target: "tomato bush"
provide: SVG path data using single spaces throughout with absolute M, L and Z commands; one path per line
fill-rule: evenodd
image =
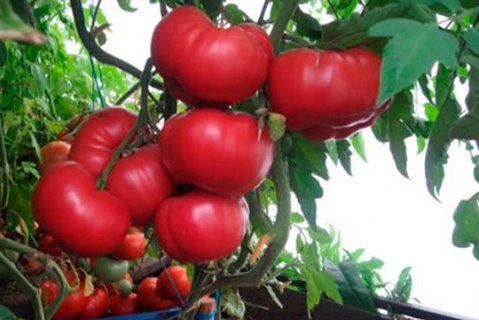
M 150 276 L 142 279 L 137 288 L 138 301 L 138 305 L 141 310 L 148 311 L 154 311 L 163 310 L 171 308 L 174 304 L 174 300 L 165 296 L 161 296 L 157 289 L 157 284 L 158 278 Z
M 106 189 L 129 206 L 133 225 L 141 226 L 151 221 L 155 211 L 163 200 L 172 195 L 176 188 L 176 183 L 161 162 L 162 156 L 158 144 L 144 146 L 138 149 L 131 154 L 123 158 L 118 160 L 108 177 L 106 184 Z
M 269 172 L 273 161 L 273 144 L 267 128 L 259 129 L 258 123 L 253 116 L 242 112 L 224 111 L 208 108 L 194 109 L 174 116 L 167 121 L 160 136 L 160 145 L 163 155 L 162 159 L 167 169 L 176 180 L 183 183 L 192 184 L 200 188 L 221 194 L 241 196 L 257 187 L 265 178 Z
M 239 26 L 233 26 L 224 29 L 216 27 L 202 11 L 192 6 L 182 6 L 173 10 L 159 22 L 154 31 L 151 42 L 151 56 L 157 71 L 163 78 L 170 91 L 179 99 L 196 107 L 228 107 L 232 104 L 246 99 L 261 87 L 266 79 L 272 50 L 271 45 L 265 31 L 261 29 L 256 29 L 252 32 Z
M 248 224 L 248 211 L 244 200 L 220 195 L 200 190 L 194 190 L 185 194 L 169 198 L 161 204 L 155 216 L 154 225 L 157 240 L 163 250 L 176 260 L 185 263 L 198 263 L 228 257 L 238 247 L 246 232 Z
M 130 214 L 126 205 L 108 192 L 97 190 L 95 178 L 79 164 L 71 161 L 65 161 L 55 165 L 45 172 L 35 186 L 32 198 L 32 209 L 34 217 L 42 229 L 55 238 L 62 248 L 71 253 L 84 257 L 95 257 L 110 253 L 116 249 L 123 239 L 131 224 Z

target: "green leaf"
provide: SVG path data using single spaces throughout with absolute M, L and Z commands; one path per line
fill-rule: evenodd
M 219 15 L 221 10 L 223 7 L 222 0 L 200 0 L 201 3 L 205 9 L 205 10 L 207 14 L 210 18 L 215 19 Z
M 418 82 L 421 89 L 421 91 L 428 101 L 428 102 L 433 103 L 433 100 L 430 88 L 428 86 L 428 81 L 429 83 L 428 77 L 424 74 L 425 75 L 421 75 L 418 79 Z
M 243 318 L 245 313 L 245 305 L 237 289 L 227 289 L 223 291 L 221 296 L 222 298 L 223 308 L 230 316 L 238 318 Z
M 237 24 L 244 22 L 246 16 L 244 12 L 235 4 L 227 4 L 224 8 L 225 15 L 225 19 L 229 22 L 234 25 Z
M 366 153 L 364 140 L 362 135 L 361 132 L 359 132 L 357 133 L 351 137 L 351 142 L 354 149 L 361 158 L 363 161 L 367 162 L 367 158 Z
M 352 176 L 351 163 L 351 157 L 352 153 L 350 150 L 350 143 L 346 140 L 337 140 L 336 143 L 337 152 L 339 160 L 342 166 L 348 174 Z
M 397 282 L 395 286 L 392 290 L 391 292 L 393 299 L 397 300 L 401 302 L 406 302 L 410 299 L 412 288 L 412 278 L 410 273 L 411 269 L 411 267 L 406 267 L 404 268 L 403 268 L 400 274 Z
M 360 274 L 354 262 L 350 260 L 345 260 L 336 265 L 329 260 L 325 260 L 324 265 L 325 269 L 335 280 L 338 285 L 339 291 L 343 300 L 344 304 L 375 313 L 377 312 L 371 294 L 360 277 Z
M 343 304 L 343 300 L 340 293 L 338 285 L 333 277 L 326 271 L 322 270 L 318 270 L 318 271 L 313 273 L 313 277 L 315 280 L 317 285 L 321 287 L 322 291 L 330 298 L 337 303 Z
M 291 222 L 295 224 L 299 224 L 305 222 L 305 218 L 300 214 L 296 212 L 293 212 L 291 216 Z
M 465 32 L 464 31 L 463 37 L 467 44 L 470 49 L 477 55 L 479 55 L 479 29 L 475 28 L 476 29 L 470 29 Z
M 470 199 L 460 201 L 453 214 L 453 218 L 456 225 L 453 231 L 452 240 L 453 244 L 457 247 L 463 248 L 467 247 L 471 244 L 476 244 L 479 240 L 479 193 L 475 193 Z
M 479 69 L 471 66 L 469 81 L 469 91 L 466 97 L 466 104 L 469 112 L 454 123 L 451 129 L 450 133 L 450 137 L 456 139 L 464 139 L 475 140 L 479 139 L 479 73 Z
M 131 0 L 117 0 L 117 2 L 121 9 L 128 12 L 133 12 L 137 11 L 137 8 L 132 7 L 131 4 Z
M 430 70 L 435 62 L 440 62 L 453 69 L 457 64 L 456 56 L 459 46 L 457 39 L 448 33 L 438 29 L 437 25 L 433 24 L 424 24 L 411 20 L 400 18 L 395 18 L 381 22 L 371 27 L 368 31 L 368 35 L 372 37 L 391 37 L 383 51 L 383 62 L 381 72 L 381 87 L 380 91 L 379 102 L 383 102 L 398 92 L 410 86 L 424 73 Z
M 0 304 L 0 319 L 5 320 L 16 320 L 17 318 L 13 312 L 6 306 L 2 304 Z
M 298 34 L 302 36 L 308 37 L 313 39 L 317 39 L 321 38 L 322 33 L 322 29 L 320 23 L 314 18 L 310 15 L 305 13 L 298 7 L 295 11 L 293 15 L 292 20 L 296 22 L 298 30 Z
M 299 161 L 317 175 L 326 180 L 330 179 L 329 178 L 329 174 L 327 168 L 326 161 L 327 157 L 326 154 L 327 150 L 323 142 L 318 142 L 307 139 L 302 136 L 298 134 L 292 134 L 292 152 L 294 152 L 298 161 Z
M 4 42 L 2 41 L 0 41 L 0 67 L 5 65 L 7 61 L 8 53 L 7 49 Z

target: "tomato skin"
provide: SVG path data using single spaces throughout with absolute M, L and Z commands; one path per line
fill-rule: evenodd
M 349 126 L 362 122 L 369 118 L 376 107 L 376 101 L 378 97 L 381 65 L 382 61 L 379 55 L 365 48 L 357 47 L 340 52 L 324 50 L 304 49 L 295 49 L 282 53 L 272 62 L 267 83 L 268 96 L 272 111 L 285 115 L 287 119 L 287 127 L 293 130 L 300 130 L 317 125 L 338 127 Z
M 109 282 L 113 282 L 118 281 L 123 278 L 128 271 L 129 265 L 126 260 L 119 260 L 109 256 L 103 256 L 98 258 L 97 258 L 92 261 L 92 270 L 97 278 L 103 281 Z
M 86 170 L 96 177 L 100 175 L 108 163 L 116 148 L 121 142 L 128 132 L 134 126 L 137 116 L 133 112 L 121 107 L 108 107 L 110 108 L 101 109 L 91 114 L 82 126 L 72 143 L 70 153 L 68 159 L 75 161 L 83 165 Z
M 125 203 L 127 204 L 130 209 L 133 225 L 141 226 L 151 221 L 156 210 L 162 201 L 173 194 L 176 188 L 176 183 L 161 162 L 162 155 L 158 144 L 153 144 L 139 148 L 132 154 L 124 158 L 118 160 L 107 179 L 106 185 L 106 189 Z
M 84 281 L 80 279 L 80 283 L 77 289 L 67 295 L 55 313 L 52 319 L 56 320 L 71 319 L 78 316 L 84 309 L 88 303 L 89 297 L 84 294 Z M 51 280 L 42 280 L 39 286 L 41 295 L 42 301 L 48 305 L 52 303 L 59 292 L 59 285 L 55 281 Z M 74 281 L 74 276 L 70 274 L 66 274 L 67 280 L 71 285 Z
M 81 313 L 76 317 L 83 319 L 95 318 L 99 318 L 103 316 L 107 312 L 109 304 L 109 297 L 107 291 L 101 287 L 95 287 L 93 293 L 88 297 L 88 301 L 85 307 Z
M 215 107 L 226 108 L 232 104 L 246 99 L 262 86 L 267 76 L 269 62 L 267 54 L 259 41 L 250 33 L 238 26 L 232 26 L 226 29 L 217 28 L 208 17 L 200 10 L 188 4 L 174 9 L 157 24 L 153 33 L 151 43 L 151 55 L 153 63 L 173 95 L 187 103 L 197 107 Z
M 156 238 L 162 249 L 173 258 L 183 263 L 197 263 L 220 259 L 231 255 L 241 242 L 246 232 L 249 212 L 246 208 L 244 200 L 220 195 L 197 189 L 182 195 L 169 198 L 161 204 L 155 216 L 154 225 Z
M 273 60 L 274 54 L 274 50 L 269 36 L 263 28 L 257 24 L 253 23 L 242 23 L 237 25 L 237 26 L 241 28 L 247 32 L 255 38 L 261 45 L 266 55 L 269 63 Z
M 160 295 L 157 290 L 157 285 L 158 277 L 145 277 L 139 284 L 137 289 L 138 301 L 138 305 L 141 310 L 148 311 L 154 311 L 163 310 L 171 308 L 174 304 L 173 300 Z
M 51 235 L 46 234 L 39 240 L 39 244 L 38 249 L 42 252 L 50 255 L 56 257 L 58 257 L 62 255 L 63 251 L 62 249 Z
M 112 316 L 134 314 L 138 312 L 138 299 L 137 294 L 132 292 L 127 295 L 115 295 L 110 297 L 109 311 Z
M 64 161 L 67 159 L 70 151 L 71 145 L 64 141 L 59 140 L 57 141 L 53 141 L 49 142 L 43 146 L 40 150 L 41 158 L 38 165 L 40 173 L 42 173 L 46 170 L 53 164 L 57 162 Z
M 250 115 L 245 113 L 229 111 L 223 111 L 211 108 L 202 108 L 188 111 L 174 116 L 168 119 L 159 138 L 165 166 L 173 177 L 180 182 L 191 184 L 203 189 L 221 194 L 236 196 L 241 196 L 257 187 L 266 177 L 271 167 L 274 156 L 274 145 L 267 128 L 260 131 L 257 121 Z
M 131 228 L 129 232 L 128 232 L 123 240 L 120 244 L 111 255 L 118 259 L 129 260 L 133 260 L 137 259 L 141 257 L 145 254 L 147 242 L 142 231 L 136 228 Z
M 108 192 L 97 190 L 95 178 L 79 164 L 71 161 L 64 161 L 53 166 L 42 175 L 35 187 L 32 197 L 32 211 L 35 219 L 48 234 L 52 235 L 62 248 L 66 251 L 82 257 L 93 257 L 105 255 L 113 251 L 122 241 L 130 226 L 130 214 L 126 205 Z
M 173 300 L 185 302 L 187 298 L 191 291 L 191 283 L 187 275 L 187 271 L 185 267 L 179 266 L 170 266 L 163 270 L 160 274 L 157 280 L 156 289 L 161 296 Z

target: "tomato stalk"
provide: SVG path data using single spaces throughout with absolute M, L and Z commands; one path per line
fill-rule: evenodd
M 301 0 L 285 0 L 282 5 L 277 19 L 274 24 L 270 35 L 271 41 L 276 52 L 280 45 L 283 34 L 286 29 L 287 25 L 289 21 L 293 15 L 300 1 Z
M 9 192 L 9 186 L 8 175 L 9 167 L 6 150 L 3 129 L 2 123 L 0 120 L 0 163 L 1 167 L 0 178 L 0 210 L 6 208 L 8 204 Z
M 4 253 L 0 251 L 0 264 L 4 265 L 13 278 L 29 296 L 32 302 L 35 315 L 35 319 L 43 320 L 46 319 L 51 319 L 58 308 L 68 294 L 73 290 L 68 283 L 62 270 L 55 261 L 36 249 L 30 247 L 17 242 L 10 239 L 1 237 L 0 240 L 0 248 L 5 248 L 23 254 L 33 255 L 38 258 L 39 261 L 47 267 L 46 270 L 51 270 L 59 284 L 60 290 L 51 305 L 45 311 L 43 307 L 39 290 L 29 282 L 27 278 L 17 268 L 14 263 L 7 258 Z
M 262 7 L 258 20 L 257 19 L 257 24 L 262 25 L 266 22 L 265 21 L 264 17 L 266 13 L 266 10 L 268 6 L 271 1 L 272 0 L 265 0 Z

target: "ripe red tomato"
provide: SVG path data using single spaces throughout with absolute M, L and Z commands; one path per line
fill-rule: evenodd
M 77 289 L 67 295 L 55 313 L 52 319 L 58 320 L 71 319 L 79 315 L 84 309 L 88 303 L 89 297 L 84 294 L 85 289 L 83 280 L 80 280 L 80 283 Z M 39 287 L 41 298 L 44 304 L 49 305 L 52 303 L 59 292 L 59 286 L 54 280 L 42 280 Z M 75 280 L 75 276 L 71 273 L 66 273 L 65 275 L 69 283 L 73 284 Z
M 62 249 L 51 235 L 50 235 L 45 234 L 39 241 L 39 243 L 38 250 L 46 254 L 48 254 L 55 257 L 58 257 L 62 255 L 63 251 Z
M 273 149 L 274 145 L 267 128 L 260 130 L 254 117 L 245 113 L 226 111 L 210 108 L 202 108 L 188 111 L 174 116 L 167 120 L 160 136 L 160 146 L 163 153 L 163 162 L 170 173 L 177 181 L 194 185 L 203 189 L 222 194 L 240 196 L 254 189 L 265 179 L 272 165 L 274 153 Z
M 40 150 L 41 158 L 39 162 L 39 170 L 41 174 L 53 164 L 57 162 L 64 161 L 67 159 L 69 154 L 71 145 L 64 141 L 51 141 L 44 145 Z
M 85 319 L 100 318 L 105 314 L 108 309 L 109 303 L 109 297 L 107 292 L 104 288 L 100 287 L 95 287 L 93 292 L 88 298 L 87 304 L 81 313 L 76 318 Z
M 157 285 L 158 277 L 145 277 L 139 284 L 137 289 L 138 301 L 138 305 L 141 310 L 148 311 L 152 311 L 163 310 L 171 308 L 174 304 L 173 299 L 169 299 L 160 295 L 157 290 Z
M 132 154 L 117 161 L 106 182 L 106 189 L 121 200 L 128 205 L 131 213 L 133 225 L 141 226 L 151 221 L 156 210 L 161 202 L 168 197 L 172 195 L 176 188 L 176 183 L 161 162 L 162 155 L 158 144 L 153 144 L 142 147 Z
M 123 240 L 120 244 L 115 250 L 112 254 L 115 258 L 119 259 L 128 260 L 134 260 L 141 257 L 145 254 L 147 242 L 142 231 L 136 228 L 131 228 Z
M 198 189 L 185 194 L 167 199 L 160 206 L 155 216 L 154 225 L 157 240 L 163 250 L 173 258 L 183 263 L 197 263 L 220 259 L 231 255 L 241 242 L 246 231 L 248 223 L 248 210 L 244 200 L 203 191 Z
M 365 48 L 357 47 L 340 52 L 334 51 L 307 49 L 297 49 L 288 51 L 281 54 L 272 62 L 267 83 L 268 96 L 272 111 L 277 112 L 286 116 L 287 127 L 293 130 L 301 130 L 318 125 L 337 128 L 348 127 L 364 122 L 371 118 L 376 109 L 376 101 L 378 97 L 381 65 L 382 61 L 379 55 Z
M 256 38 L 256 40 L 260 43 L 263 48 L 263 49 L 267 56 L 269 62 L 273 61 L 274 54 L 274 50 L 269 36 L 263 28 L 257 24 L 253 23 L 243 23 L 236 25 L 246 31 L 251 35 Z
M 188 278 L 186 268 L 179 266 L 170 266 L 163 270 L 160 274 L 157 280 L 156 288 L 160 296 L 173 300 L 182 302 L 184 303 L 191 291 L 191 282 Z
M 217 28 L 203 12 L 192 6 L 184 5 L 173 10 L 159 22 L 154 31 L 151 43 L 151 56 L 157 71 L 162 77 L 173 95 L 187 103 L 197 107 L 220 107 L 225 108 L 234 103 L 245 100 L 262 86 L 266 78 L 270 60 L 262 42 L 257 36 L 258 30 L 252 33 L 238 26 L 232 26 L 226 29 Z
M 136 314 L 138 311 L 138 298 L 136 293 L 131 292 L 127 295 L 115 295 L 110 297 L 109 311 L 112 316 Z
M 126 205 L 108 192 L 97 190 L 95 178 L 79 164 L 71 161 L 65 161 L 54 165 L 40 178 L 35 187 L 32 197 L 32 211 L 35 219 L 43 230 L 54 237 L 64 250 L 82 257 L 94 257 L 108 254 L 118 247 L 130 227 L 130 214 Z
M 96 177 L 100 175 L 105 168 L 113 153 L 131 128 L 134 126 L 137 118 L 136 114 L 122 107 L 108 107 L 110 108 L 101 109 L 90 115 L 84 123 L 72 143 L 70 153 L 68 158 L 81 164 L 89 172 Z

